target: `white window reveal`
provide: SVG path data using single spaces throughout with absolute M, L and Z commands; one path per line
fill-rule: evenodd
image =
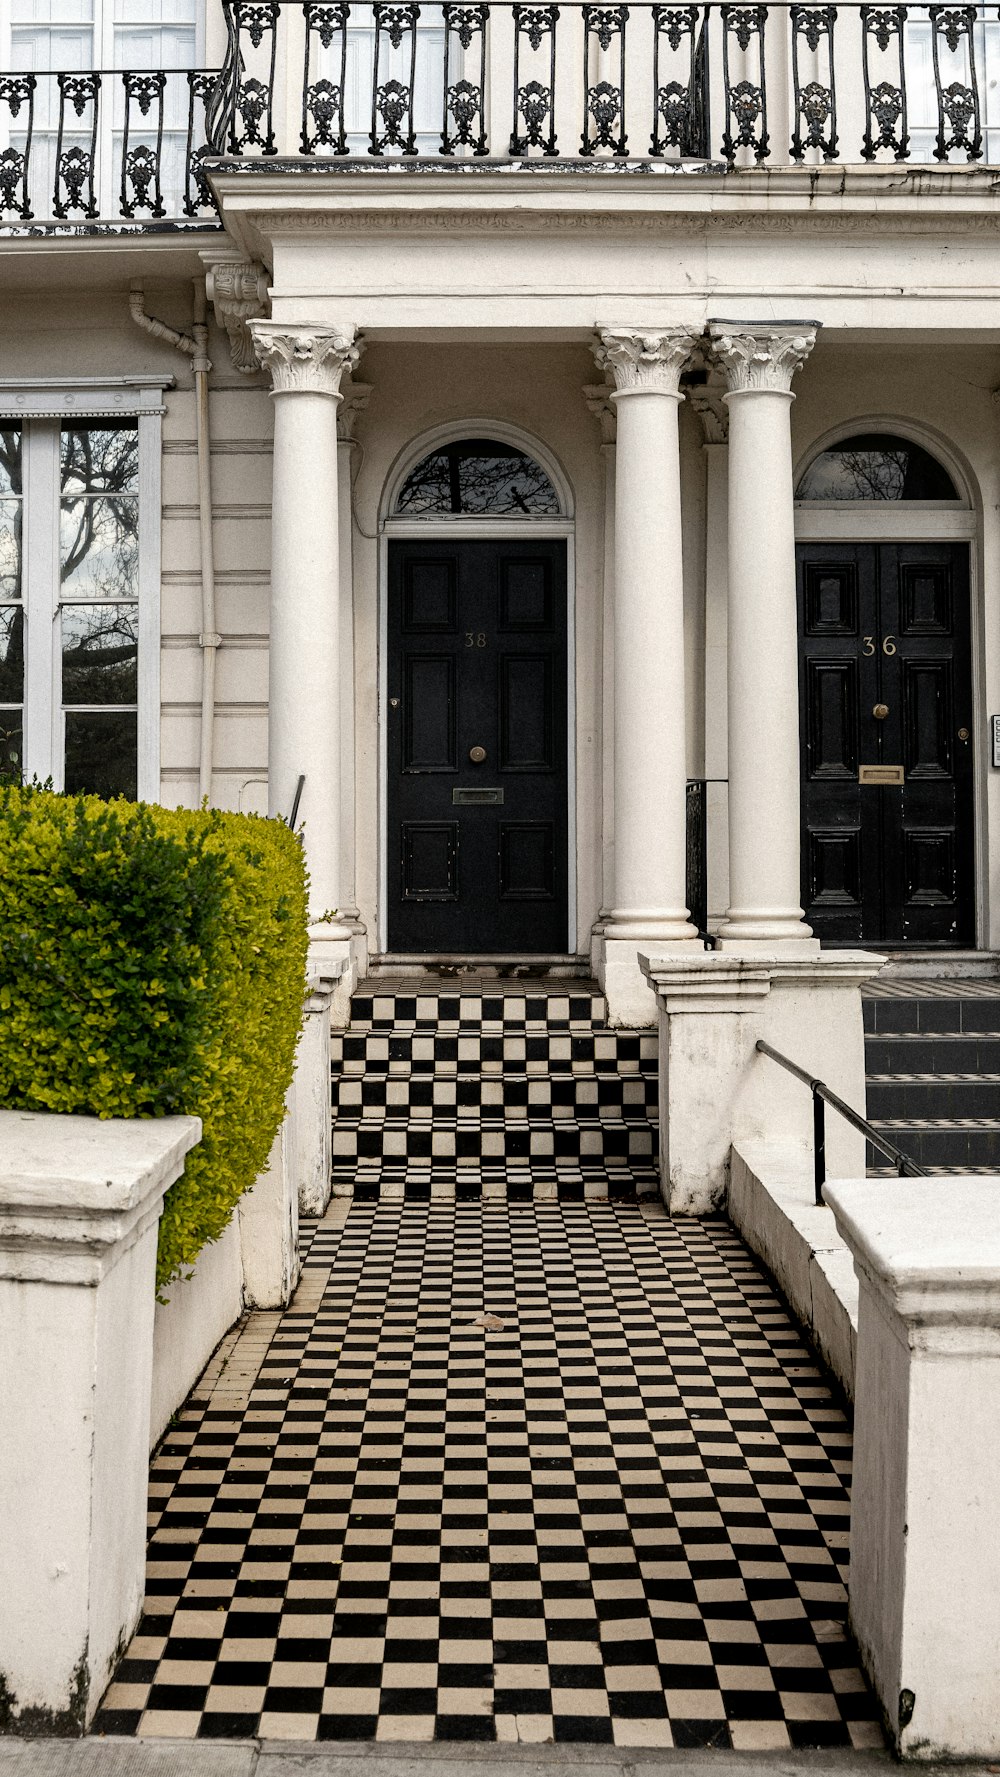
M 113 385 L 0 385 L 0 772 L 51 782 L 59 790 L 155 799 L 159 791 L 159 580 L 161 383 L 123 381 Z

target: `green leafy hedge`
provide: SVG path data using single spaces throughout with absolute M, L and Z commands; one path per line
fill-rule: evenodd
M 204 1134 L 166 1198 L 159 1239 L 158 1287 L 180 1274 L 227 1225 L 238 1199 L 262 1170 L 281 1119 L 303 1015 L 307 940 L 306 879 L 300 842 L 282 822 L 209 810 L 194 812 L 0 785 L 0 1104 L 10 1108 L 125 1117 L 191 1113 L 203 1118 Z

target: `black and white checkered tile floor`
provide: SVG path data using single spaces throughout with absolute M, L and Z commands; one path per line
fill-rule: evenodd
M 306 1279 L 312 1305 L 284 1314 L 242 1410 L 218 1394 L 192 1398 L 154 1460 L 146 1614 L 98 1714 L 95 1732 L 317 1740 L 568 1742 L 757 1749 L 881 1746 L 878 1713 L 845 1630 L 850 1438 L 844 1416 L 790 1318 L 735 1233 L 722 1221 L 670 1221 L 658 1207 L 604 1203 L 398 1203 L 342 1205 L 314 1229 Z

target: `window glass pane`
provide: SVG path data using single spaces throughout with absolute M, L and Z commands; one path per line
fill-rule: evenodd
M 810 466 L 797 487 L 796 497 L 805 500 L 871 500 L 886 501 L 913 500 L 956 500 L 959 496 L 946 470 L 929 452 L 910 440 L 883 434 L 862 434 L 843 440 L 820 455 Z
M 124 796 L 134 801 L 136 795 L 137 773 L 137 717 L 135 712 L 115 712 L 93 713 L 68 712 L 66 716 L 66 750 L 64 786 L 67 793 L 89 792 L 107 797 Z
M 62 699 L 64 704 L 131 704 L 137 701 L 138 611 L 135 604 L 119 605 L 65 605 L 62 610 Z
M 61 501 L 60 524 L 60 557 L 63 594 L 75 598 L 119 598 L 136 596 L 138 565 L 137 536 L 137 501 L 132 498 L 109 500 L 84 497 Z
M 550 482 L 539 464 L 521 453 L 488 443 L 475 449 L 466 448 L 460 463 L 460 492 L 462 513 L 527 514 L 558 514 L 558 503 Z
M 61 434 L 62 491 L 66 495 L 80 493 L 115 494 L 136 493 L 138 486 L 138 429 L 133 422 L 80 428 L 64 428 Z
M 13 495 L 20 496 L 22 492 L 22 437 L 20 428 L 0 427 L 0 497 Z
M 470 439 L 447 446 L 425 458 L 409 475 L 397 501 L 396 512 L 516 515 L 558 515 L 559 503 L 552 484 L 539 464 L 515 448 L 494 440 Z
M 21 712 L 17 710 L 7 710 L 0 708 L 0 782 L 11 779 L 19 780 L 21 776 L 23 755 L 23 742 Z
M 21 598 L 21 533 L 22 505 L 19 500 L 0 500 L 0 599 Z
M 20 608 L 0 606 L 0 704 L 21 703 L 23 699 L 24 653 L 24 613 Z

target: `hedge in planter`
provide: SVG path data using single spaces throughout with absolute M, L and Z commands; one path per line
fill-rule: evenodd
M 178 810 L 9 786 L 0 786 L 0 1104 L 10 1108 L 125 1117 L 191 1113 L 203 1118 L 204 1135 L 166 1199 L 159 1237 L 158 1286 L 178 1275 L 226 1227 L 238 1199 L 262 1170 L 281 1120 L 303 1014 L 307 936 L 306 879 L 300 842 L 282 822 L 209 810 Z

